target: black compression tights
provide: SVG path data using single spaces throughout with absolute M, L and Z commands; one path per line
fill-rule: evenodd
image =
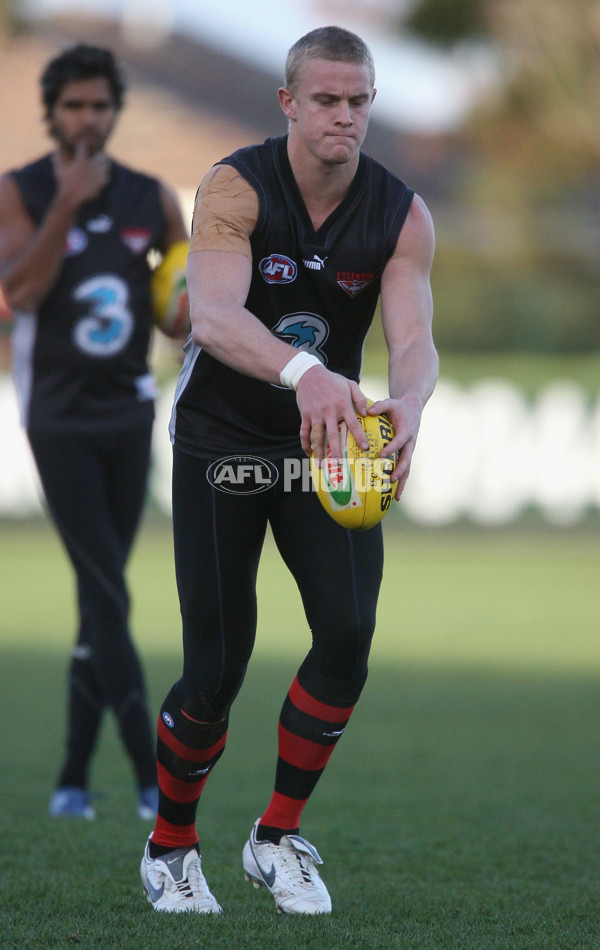
M 225 718 L 242 684 L 255 639 L 257 616 L 255 585 L 259 560 L 268 522 L 280 553 L 298 584 L 313 641 L 305 663 L 318 677 L 334 704 L 349 705 L 357 700 L 367 675 L 367 661 L 375 623 L 375 613 L 382 572 L 383 554 L 381 526 L 366 532 L 351 532 L 341 528 L 324 512 L 314 492 L 302 490 L 302 481 L 286 481 L 282 463 L 277 484 L 262 493 L 241 496 L 214 489 L 206 477 L 208 462 L 175 450 L 173 476 L 173 515 L 177 580 L 183 624 L 184 662 L 183 675 L 174 690 L 181 707 L 195 719 L 212 722 Z M 282 639 L 288 636 L 288 616 L 284 610 L 278 620 Z
M 139 522 L 145 496 L 152 430 L 149 424 L 133 431 L 116 434 L 68 434 L 28 433 L 48 505 L 76 572 L 79 612 L 79 631 L 70 671 L 69 694 L 69 733 L 67 741 L 67 760 L 58 784 L 85 785 L 89 763 L 104 707 L 109 705 L 114 710 L 125 746 L 132 759 L 139 786 L 156 784 L 154 745 L 148 715 L 141 667 L 129 630 L 129 597 L 124 576 L 125 567 Z

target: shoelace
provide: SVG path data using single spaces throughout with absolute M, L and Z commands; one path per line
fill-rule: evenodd
M 303 886 L 315 886 L 313 877 L 314 863 L 308 855 L 301 853 L 292 847 L 280 850 L 279 856 L 281 863 L 281 877 L 288 883 L 292 884 L 297 887 L 299 883 Z M 299 873 L 302 879 L 298 880 Z
M 176 882 L 176 887 L 179 892 L 186 898 L 192 899 L 194 895 L 192 888 L 188 877 L 182 881 Z
M 191 889 L 193 895 L 204 898 L 210 897 L 210 891 L 207 883 L 202 874 L 200 859 L 198 858 L 191 863 L 188 868 L 188 879 Z

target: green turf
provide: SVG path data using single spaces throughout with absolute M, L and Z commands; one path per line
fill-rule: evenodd
M 280 703 L 308 640 L 295 589 L 268 543 L 260 575 L 260 635 L 246 682 L 233 711 L 228 748 L 208 785 L 198 819 L 207 878 L 226 912 L 220 919 L 154 915 L 140 893 L 138 867 L 148 826 L 135 815 L 132 781 L 111 720 L 106 723 L 92 778 L 98 813 L 96 823 L 56 822 L 45 813 L 63 742 L 66 655 L 74 621 L 72 581 L 57 540 L 46 527 L 0 527 L 1 604 L 0 633 L 2 751 L 0 828 L 4 859 L 0 897 L 0 948 L 42 948 L 257 948 L 357 948 L 575 950 L 600 946 L 599 849 L 600 672 L 597 534 L 541 530 L 500 532 L 388 530 L 387 564 L 369 681 L 349 727 L 305 813 L 303 831 L 320 849 L 335 910 L 329 919 L 295 919 L 276 916 L 269 896 L 244 882 L 240 861 L 241 846 L 270 793 L 274 766 L 276 723 Z M 130 570 L 136 631 L 145 660 L 154 712 L 180 668 L 179 627 L 168 532 L 148 523 L 139 539 Z

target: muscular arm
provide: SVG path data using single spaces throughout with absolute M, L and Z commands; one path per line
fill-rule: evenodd
M 245 307 L 252 276 L 250 236 L 257 220 L 258 200 L 253 190 L 236 171 L 227 166 L 217 166 L 204 179 L 197 196 L 187 274 L 191 311 L 192 334 L 195 342 L 217 359 L 241 373 L 279 385 L 281 371 L 298 351 L 277 337 Z M 367 402 L 356 383 L 331 372 L 323 366 L 314 366 L 305 373 L 295 391 L 302 419 L 300 432 L 303 449 L 308 455 L 314 442 L 316 457 L 322 457 L 325 435 L 329 438 L 335 455 L 341 453 L 337 424 L 343 418 L 361 442 L 366 445 L 362 431 L 356 419 L 354 406 L 364 412 Z
M 385 454 L 399 453 L 398 462 L 392 477 L 397 482 L 396 499 L 400 497 L 408 478 L 423 409 L 435 386 L 438 376 L 439 362 L 432 336 L 433 307 L 430 284 L 430 274 L 434 249 L 434 233 L 430 215 L 422 199 L 415 195 L 394 254 L 385 268 L 382 279 L 381 300 L 383 326 L 389 353 L 388 376 L 390 399 L 378 401 L 369 411 L 374 414 L 384 412 L 388 414 L 395 428 L 395 436 Z
M 250 237 L 258 216 L 258 202 L 255 192 L 236 171 L 228 166 L 222 166 L 211 170 L 202 182 L 196 200 L 187 273 L 190 298 L 193 340 L 218 360 L 242 373 L 273 383 L 279 383 L 279 373 L 293 354 L 291 347 L 276 337 L 245 307 L 252 276 Z
M 13 177 L 5 174 L 0 180 L 0 271 L 9 303 L 14 310 L 33 310 L 46 297 L 55 282 L 62 263 L 62 257 L 67 234 L 75 219 L 78 207 L 84 202 L 96 196 L 106 182 L 108 173 L 108 159 L 102 152 L 90 157 L 80 148 L 71 162 L 54 166 L 58 185 L 53 201 L 39 227 L 30 218 L 23 205 L 19 190 Z

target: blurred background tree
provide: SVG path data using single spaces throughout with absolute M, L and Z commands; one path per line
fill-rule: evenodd
M 454 184 L 447 213 L 438 213 L 438 252 L 434 275 L 437 304 L 437 336 L 440 347 L 450 351 L 525 351 L 575 353 L 599 348 L 600 328 L 598 300 L 600 215 L 598 168 L 600 154 L 600 5 L 597 0 L 448 0 L 416 0 L 397 26 L 453 53 L 476 43 L 495 59 L 498 77 L 494 92 L 482 101 L 460 135 L 463 173 Z

